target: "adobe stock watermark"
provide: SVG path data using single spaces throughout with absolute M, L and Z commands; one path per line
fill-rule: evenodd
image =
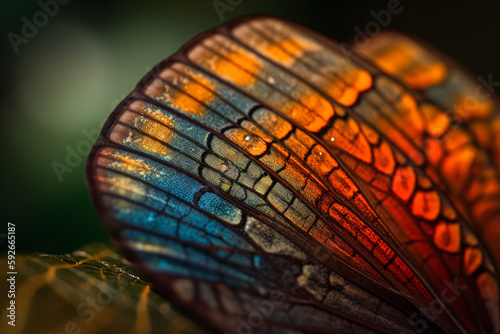
M 254 299 L 252 302 L 254 309 L 247 314 L 246 319 L 240 316 L 237 317 L 237 326 L 236 333 L 241 334 L 250 334 L 254 333 L 254 328 L 258 328 L 264 324 L 264 320 L 272 316 L 275 311 L 276 307 L 280 305 L 284 302 L 286 296 L 283 292 L 279 291 L 272 291 L 269 300 L 262 300 L 258 301 Z M 223 334 L 229 334 L 227 331 Z
M 54 161 L 51 162 L 51 166 L 59 182 L 63 182 L 63 176 L 67 173 L 72 173 L 74 169 L 81 165 L 84 161 L 86 157 L 90 152 L 91 149 L 98 138 L 100 133 L 100 129 L 102 128 L 106 121 L 108 117 L 101 119 L 97 128 L 94 128 L 90 130 L 85 129 L 81 132 L 84 138 L 75 145 L 74 146 L 66 145 L 65 149 L 66 151 L 66 156 L 64 162 Z
M 98 127 L 90 130 L 84 129 L 80 132 L 84 138 L 74 145 L 66 145 L 65 149 L 66 153 L 64 161 L 52 161 L 50 164 L 58 181 L 62 183 L 64 174 L 71 173 L 84 162 L 91 149 L 98 138 L 101 130 L 109 116 L 107 116 L 99 121 Z M 152 67 L 148 65 L 144 68 L 153 76 L 159 75 L 162 69 L 161 63 Z M 118 104 L 125 99 L 126 95 L 127 94 L 123 93 L 109 105 L 112 112 Z M 136 87 L 136 89 L 144 89 L 143 83 L 139 83 Z
M 491 96 L 495 91 L 497 87 L 500 87 L 500 81 L 495 82 L 493 79 L 493 75 L 491 72 L 486 79 L 482 76 L 477 77 L 478 81 L 482 84 L 478 84 L 475 89 L 474 93 L 476 98 L 480 100 L 486 100 L 490 98 Z M 480 92 L 485 89 L 488 91 L 484 92 Z
M 236 319 L 237 325 L 235 329 L 237 334 L 252 334 L 258 331 L 256 330 L 263 325 L 265 320 L 271 318 L 278 308 L 284 303 L 287 298 L 286 294 L 282 291 L 278 290 L 272 290 L 269 294 L 268 299 L 252 300 L 253 309 L 245 315 L 245 318 L 239 315 Z M 291 293 L 304 288 L 300 286 L 299 278 L 304 272 L 296 267 L 287 273 L 283 272 L 281 276 L 281 282 L 286 285 Z M 317 248 L 315 252 L 310 256 L 315 260 L 311 263 L 305 261 L 304 264 L 317 265 L 330 257 L 331 253 L 322 248 Z M 229 334 L 227 331 L 223 334 Z
M 279 306 L 284 303 L 286 296 L 284 292 L 276 290 L 271 292 L 269 298 L 266 300 L 259 300 L 253 299 L 252 303 L 253 305 L 253 310 L 245 315 L 246 319 L 239 315 L 236 320 L 237 322 L 236 333 L 241 334 L 253 334 L 256 328 L 260 327 L 264 324 L 264 320 L 271 317 Z M 293 284 L 291 289 L 295 290 L 299 288 L 297 280 L 294 276 L 287 276 L 283 273 L 282 278 L 287 281 Z M 227 331 L 223 334 L 229 334 Z
M 440 315 L 444 312 L 443 306 L 439 304 L 436 300 L 432 300 L 428 307 L 420 311 L 419 313 L 415 312 L 411 314 L 408 320 L 409 324 L 413 327 L 416 327 L 415 330 L 420 333 L 425 331 L 428 326 L 428 321 L 432 322 Z M 466 285 L 459 285 L 457 276 L 455 277 L 453 283 L 448 280 L 444 281 L 445 288 L 441 291 L 440 296 L 441 301 L 445 304 L 449 304 L 453 303 L 462 292 L 469 287 Z M 410 333 L 406 331 L 403 331 L 399 333 L 404 334 Z
M 349 57 L 354 53 L 356 48 L 362 48 L 367 47 L 370 43 L 371 39 L 381 34 L 382 28 L 387 28 L 395 15 L 399 14 L 403 11 L 404 7 L 399 0 L 389 0 L 385 9 L 379 10 L 380 11 L 371 10 L 370 14 L 374 19 L 366 23 L 363 30 L 357 26 L 354 27 L 355 34 L 353 38 L 354 46 L 344 42 L 340 43 L 340 47 L 345 56 L 347 55 L 346 59 L 350 61 Z M 413 0 L 406 0 L 409 2 Z
M 213 7 L 217 14 L 221 22 L 224 21 L 224 14 L 227 12 L 231 12 L 244 1 L 242 0 L 214 0 L 212 3 Z
M 121 280 L 119 286 L 117 279 L 114 283 L 110 282 L 98 290 L 95 297 L 89 296 L 76 307 L 76 313 L 80 318 L 66 322 L 63 327 L 63 331 L 54 332 L 50 332 L 47 334 L 68 334 L 72 333 L 75 334 L 82 333 L 82 328 L 83 323 L 89 324 L 110 304 L 115 300 L 118 303 L 125 303 L 124 298 L 128 298 L 121 294 L 127 288 L 128 284 L 127 280 Z
M 37 3 L 41 9 L 33 14 L 30 19 L 24 15 L 21 19 L 22 25 L 19 35 L 13 32 L 8 32 L 7 37 L 16 55 L 19 51 L 20 44 L 26 44 L 38 34 L 39 30 L 47 25 L 50 19 L 55 17 L 58 14 L 60 5 L 64 5 L 70 2 L 70 0 L 41 0 Z

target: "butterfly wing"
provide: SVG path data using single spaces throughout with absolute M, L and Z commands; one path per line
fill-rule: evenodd
M 482 243 L 433 178 L 407 152 L 372 123 L 359 108 L 373 91 L 382 100 L 381 107 L 394 103 L 386 97 L 387 89 L 379 87 L 380 76 L 397 88 L 399 84 L 357 56 L 347 57 L 337 45 L 299 27 L 273 18 L 259 17 L 234 22 L 200 36 L 151 71 L 111 115 L 88 161 L 88 178 L 95 204 L 109 230 L 130 259 L 142 270 L 157 288 L 211 328 L 229 332 L 343 332 L 460 331 L 481 332 L 498 328 L 498 275 Z
M 462 215 L 484 240 L 486 245 L 495 256 L 497 268 L 500 264 L 500 249 L 498 241 L 500 237 L 500 172 L 499 156 L 500 102 L 493 93 L 494 89 L 486 84 L 488 79 L 480 77 L 474 78 L 459 66 L 439 53 L 405 36 L 392 32 L 385 32 L 359 51 L 387 73 L 398 79 L 403 84 L 384 88 L 395 96 L 407 96 L 413 89 L 413 98 L 405 97 L 407 105 L 412 107 L 405 107 L 402 97 L 396 104 L 396 108 L 386 108 L 376 115 L 368 104 L 359 107 L 359 111 L 365 115 L 377 129 L 385 128 L 388 136 L 395 139 L 407 137 L 404 145 L 414 151 L 419 163 L 433 180 L 450 198 Z M 396 143 L 403 143 L 403 140 L 392 140 Z M 398 146 L 405 151 L 403 144 Z

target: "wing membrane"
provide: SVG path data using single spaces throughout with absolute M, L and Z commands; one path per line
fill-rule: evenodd
M 346 57 L 335 44 L 296 26 L 272 18 L 257 18 L 230 24 L 201 36 L 153 70 L 112 114 L 89 160 L 88 173 L 94 200 L 113 236 L 158 289 L 212 328 L 223 331 L 254 330 L 258 332 L 398 332 L 410 326 L 409 332 L 423 329 L 433 332 L 488 331 L 498 327 L 498 275 L 489 256 L 473 229 L 475 216 L 468 211 L 469 197 L 453 196 L 448 200 L 450 181 L 466 179 L 451 151 L 443 154 L 445 163 L 431 155 L 422 155 L 422 146 L 433 134 L 465 135 L 462 128 L 452 132 L 448 119 L 433 101 L 420 102 L 416 94 L 356 56 Z M 485 186 L 484 176 L 494 173 L 485 150 L 473 150 L 479 171 L 461 185 Z M 453 301 L 445 292 L 455 286 Z M 447 148 L 455 142 L 451 139 L 441 146 Z M 407 122 L 413 124 L 405 131 L 401 130 Z

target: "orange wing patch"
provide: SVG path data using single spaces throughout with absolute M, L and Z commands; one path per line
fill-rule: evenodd
M 145 89 L 145 94 L 150 96 L 167 104 L 180 111 L 199 116 L 203 115 L 206 109 L 205 105 L 213 101 L 213 88 L 208 80 L 200 76 L 196 77 L 196 81 L 181 76 L 172 70 L 168 69 L 159 75 L 164 81 L 156 79 Z
M 226 137 L 239 146 L 254 156 L 259 155 L 265 152 L 267 148 L 266 142 L 259 137 L 249 132 L 242 129 L 229 129 L 225 134 Z
M 428 220 L 433 220 L 437 217 L 440 212 L 440 199 L 438 195 L 435 191 L 418 191 L 415 195 L 412 204 L 412 213 L 416 216 L 421 217 Z
M 295 74 L 313 83 L 316 88 L 324 92 L 341 105 L 350 106 L 356 102 L 359 94 L 372 86 L 372 77 L 369 72 L 345 60 L 343 55 L 339 52 L 329 48 L 306 36 L 301 32 L 289 26 L 284 25 L 273 19 L 267 19 L 245 25 L 240 25 L 233 30 L 233 34 L 243 43 L 256 50 L 269 59 L 289 69 Z M 330 60 L 324 63 L 322 59 L 316 59 L 316 55 L 326 56 Z
M 397 167 L 392 184 L 392 189 L 397 196 L 405 201 L 409 199 L 413 193 L 415 189 L 416 183 L 416 176 L 414 170 L 409 166 L 403 166 L 398 168 Z
M 436 228 L 434 234 L 434 242 L 438 248 L 451 253 L 457 253 L 460 249 L 460 243 L 461 239 L 460 234 L 460 225 L 457 223 L 450 224 L 445 222 L 441 222 L 436 225 Z
M 202 46 L 198 46 L 189 52 L 188 57 L 216 75 L 234 84 L 257 100 L 269 105 L 286 117 L 290 118 L 310 131 L 317 132 L 326 125 L 330 117 L 334 115 L 334 110 L 332 105 L 312 88 L 300 80 L 279 70 L 276 66 L 255 54 L 248 51 L 230 39 L 219 34 L 205 40 Z
M 371 40 L 370 43 L 364 47 L 358 49 L 359 52 L 371 59 L 378 66 L 386 72 L 399 78 L 409 87 L 417 90 L 422 89 L 439 84 L 446 78 L 447 72 L 447 68 L 440 60 L 417 45 L 411 40 L 401 35 L 386 32 Z
M 165 125 L 156 121 L 131 112 L 124 112 L 119 120 L 123 124 L 117 124 L 110 136 L 111 140 L 117 143 L 124 144 L 132 143 L 147 152 L 162 156 L 169 156 L 169 151 L 166 145 L 172 137 L 173 133 L 171 129 Z M 124 124 L 130 124 L 131 127 L 125 126 Z
M 217 61 L 215 67 L 215 71 L 223 77 L 227 78 L 231 81 L 238 85 L 244 86 L 252 84 L 256 79 L 252 74 L 255 73 L 259 70 L 259 64 L 252 59 L 251 61 L 247 56 L 246 58 L 244 53 L 238 51 L 234 53 L 225 54 L 226 59 L 222 58 Z M 244 68 L 235 65 L 238 64 Z

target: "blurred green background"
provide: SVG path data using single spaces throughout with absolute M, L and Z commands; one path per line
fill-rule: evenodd
M 17 225 L 17 252 L 40 251 L 54 253 L 69 252 L 89 242 L 107 240 L 107 235 L 90 203 L 84 176 L 85 160 L 93 140 L 103 121 L 149 69 L 168 56 L 195 35 L 236 17 L 251 13 L 267 13 L 296 21 L 341 42 L 356 34 L 355 27 L 364 28 L 373 18 L 371 12 L 386 9 L 389 1 L 298 1 L 288 0 L 272 1 L 226 0 L 215 1 L 220 13 L 214 8 L 214 1 L 129 1 L 105 2 L 73 0 L 59 6 L 58 13 L 48 18 L 47 22 L 19 45 L 17 54 L 11 40 L 13 35 L 22 36 L 23 20 L 44 19 L 38 13 L 43 10 L 38 1 L 2 1 L 1 16 L 2 27 L 1 60 L 2 69 L 1 98 L 1 206 L 0 241 L 9 221 Z M 445 2 L 401 0 L 402 13 L 392 16 L 389 27 L 413 34 L 440 48 L 479 75 L 487 77 L 490 73 L 495 81 L 500 81 L 500 3 L 495 1 Z M 59 177 L 53 167 L 59 168 Z

